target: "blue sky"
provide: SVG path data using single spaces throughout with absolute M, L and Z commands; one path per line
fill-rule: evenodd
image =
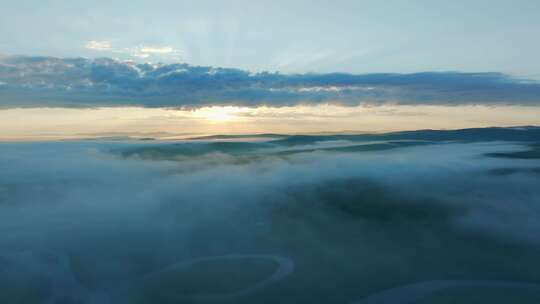
M 333 72 L 366 73 L 381 72 L 408 73 L 428 71 L 499 72 L 527 78 L 540 78 L 540 61 L 536 60 L 540 50 L 540 2 L 535 0 L 499 1 L 398 1 L 189 1 L 91 1 L 20 0 L 3 2 L 0 12 L 0 53 L 64 57 L 108 57 L 140 61 L 184 62 L 195 65 L 233 67 L 251 71 L 312 72 Z

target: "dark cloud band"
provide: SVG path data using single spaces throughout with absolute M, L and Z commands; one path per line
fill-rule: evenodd
M 208 105 L 240 105 L 249 106 L 268 105 L 277 106 L 301 104 L 336 103 L 355 105 L 362 103 L 433 104 L 499 104 L 540 105 L 540 83 L 512 78 L 506 74 L 496 73 L 428 72 L 409 74 L 368 74 L 358 75 L 338 73 L 322 74 L 307 74 L 253 73 L 237 69 L 193 66 L 186 64 L 156 64 L 127 62 L 106 58 L 98 59 L 7 56 L 0 58 L 0 107 L 56 106 L 81 107 L 131 105 L 153 107 L 196 107 Z

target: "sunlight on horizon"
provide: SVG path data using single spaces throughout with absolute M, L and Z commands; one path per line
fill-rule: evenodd
M 211 123 L 223 123 L 240 120 L 239 114 L 245 113 L 247 108 L 243 108 L 234 106 L 212 106 L 210 107 L 203 107 L 192 111 L 193 117 L 204 119 Z
M 375 106 L 361 105 L 352 107 L 329 104 L 275 107 L 210 106 L 193 109 L 171 108 L 117 107 L 87 108 L 17 108 L 0 110 L 0 127 L 3 131 L 0 140 L 17 140 L 79 138 L 115 135 L 138 136 L 151 136 L 156 138 L 179 137 L 199 134 L 305 133 L 330 132 L 381 132 L 423 129 L 454 129 L 476 127 L 534 125 L 540 115 L 540 107 L 530 106 L 433 106 L 383 105 Z

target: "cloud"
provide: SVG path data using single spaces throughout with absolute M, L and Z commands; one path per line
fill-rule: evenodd
M 142 47 L 140 50 L 141 52 L 146 53 L 151 53 L 166 54 L 174 52 L 174 49 L 170 47 Z
M 141 46 L 133 48 L 126 48 L 116 51 L 115 52 L 128 54 L 133 57 L 140 58 L 149 58 L 153 56 L 167 56 L 168 58 L 181 59 L 182 55 L 182 52 L 171 47 L 144 46 Z
M 249 106 L 268 105 L 275 106 L 322 103 L 337 103 L 348 105 L 390 103 L 416 105 L 420 104 L 439 105 L 485 104 L 540 105 L 540 83 L 514 78 L 504 74 L 491 73 L 429 72 L 409 74 L 365 74 L 357 75 L 340 73 L 318 74 L 286 74 L 262 72 L 254 73 L 237 69 L 171 64 L 140 63 L 104 58 L 97 59 L 7 56 L 0 58 L 0 81 L 4 83 L 0 91 L 0 106 L 7 107 L 30 106 L 64 106 L 73 107 L 135 105 L 154 107 L 197 107 L 211 105 L 240 105 Z M 142 46 L 111 51 L 125 52 L 134 57 L 147 58 L 154 55 L 181 56 L 181 52 L 170 47 Z M 97 50 L 107 50 L 109 44 L 104 41 L 93 41 L 87 45 Z
M 526 160 L 484 157 L 486 153 L 519 151 L 527 148 L 512 142 L 443 143 L 385 149 L 383 139 L 380 149 L 352 150 L 329 149 L 331 145 L 347 146 L 352 143 L 322 136 L 306 142 L 292 136 L 298 147 L 280 146 L 288 150 L 302 148 L 303 152 L 280 154 L 273 147 L 281 142 L 156 142 L 108 142 L 2 143 L 0 158 L 0 246 L 0 280 L 3 292 L 0 301 L 26 294 L 44 298 L 27 302 L 39 302 L 51 294 L 47 289 L 65 284 L 68 275 L 93 295 L 111 295 L 110 303 L 154 303 L 157 295 L 163 303 L 201 303 L 189 300 L 189 295 L 211 293 L 217 285 L 221 290 L 240 289 L 260 281 L 257 264 L 232 270 L 218 263 L 179 272 L 136 288 L 138 279 L 177 262 L 205 256 L 236 254 L 274 254 L 286 256 L 298 266 L 283 284 L 234 301 L 238 303 L 255 303 L 294 298 L 294 303 L 350 303 L 376 291 L 428 279 L 516 279 L 523 277 L 536 281 L 540 223 L 538 219 L 540 191 L 537 174 L 518 170 L 536 168 L 539 164 Z M 58 256 L 67 257 L 70 273 L 41 273 L 45 266 L 54 270 Z M 89 296 L 72 288 L 63 288 L 62 292 L 83 303 Z M 249 279 L 240 286 L 226 284 L 232 276 L 241 280 L 243 272 L 247 270 Z M 516 168 L 512 175 L 490 174 L 497 168 Z M 178 157 L 161 158 L 160 152 L 170 156 L 176 153 Z M 61 284 L 50 284 L 55 275 Z M 124 153 L 139 149 L 139 155 Z M 188 284 L 190 278 L 201 284 Z M 316 287 L 305 293 L 306 286 Z
M 115 54 L 120 54 L 135 58 L 139 58 L 144 59 L 149 58 L 153 56 L 167 56 L 173 59 L 180 59 L 182 52 L 178 50 L 168 46 L 145 46 L 145 45 L 134 47 L 116 47 L 109 41 L 101 41 L 91 40 L 86 43 L 85 46 L 88 49 L 101 52 L 107 52 Z
M 102 41 L 90 40 L 92 41 L 88 41 L 85 45 L 86 48 L 89 49 L 100 51 L 101 51 L 111 50 L 112 47 L 111 42 L 107 41 Z

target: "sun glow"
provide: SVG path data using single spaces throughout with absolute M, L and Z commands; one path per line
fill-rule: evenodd
M 540 107 L 532 106 L 500 106 L 496 107 L 480 106 L 412 106 L 408 105 L 346 106 L 324 104 L 311 106 L 305 105 L 274 107 L 263 106 L 257 107 L 219 106 L 202 107 L 195 109 L 127 107 L 77 108 L 24 108 L 0 109 L 0 141 L 11 140 L 48 140 L 70 138 L 85 138 L 121 136 L 167 139 L 178 139 L 196 135 L 278 133 L 306 133 L 350 131 L 375 132 L 424 129 L 453 129 L 475 127 L 532 125 L 539 125 Z
M 246 110 L 242 108 L 233 106 L 214 106 L 210 107 L 204 107 L 193 111 L 193 116 L 197 118 L 201 118 L 213 123 L 221 123 L 226 122 L 237 121 L 243 118 L 238 115 L 246 111 Z

